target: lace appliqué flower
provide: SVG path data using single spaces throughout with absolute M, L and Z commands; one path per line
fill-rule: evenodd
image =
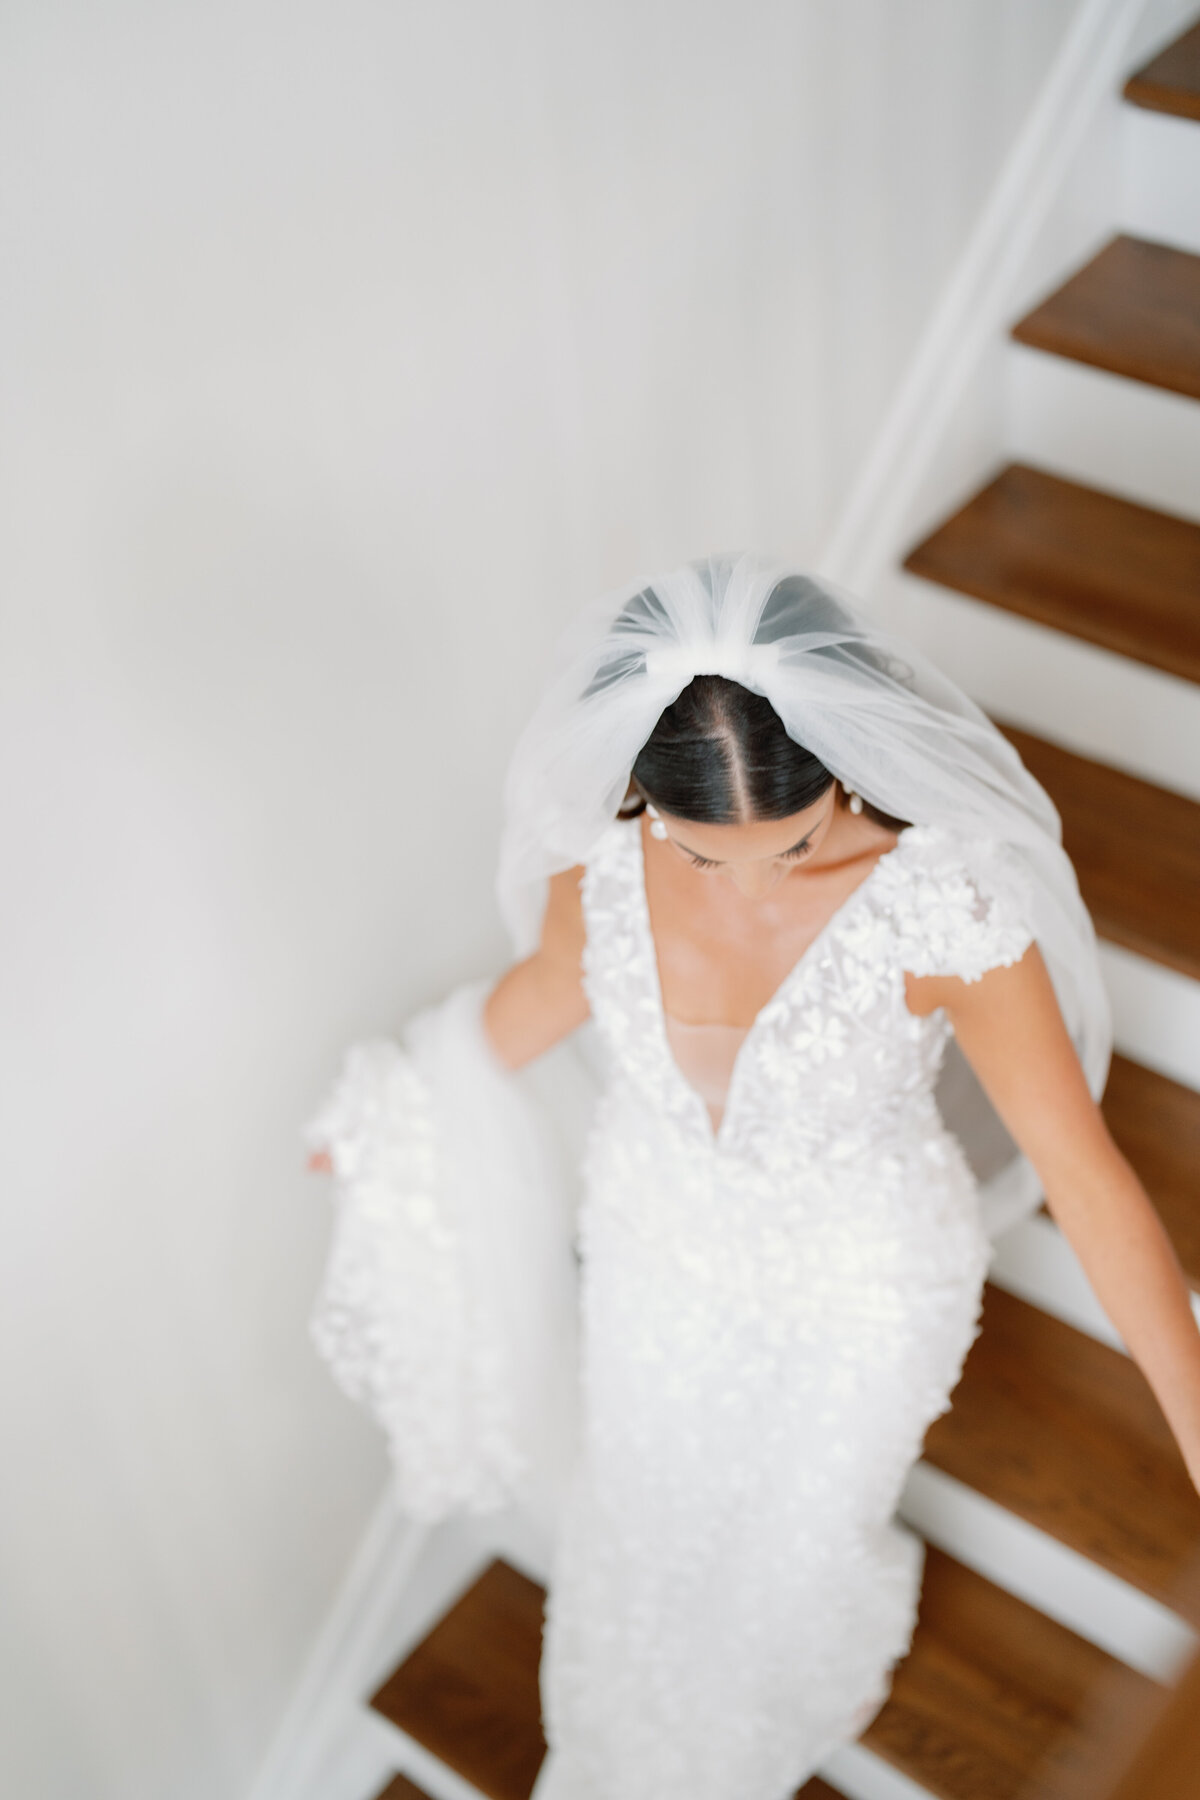
M 543 1679 L 548 1735 L 586 1792 L 618 1800 L 768 1800 L 798 1785 L 886 1693 L 888 1670 L 907 1644 L 915 1613 L 921 1547 L 891 1522 L 897 1495 L 930 1420 L 945 1408 L 974 1333 L 988 1252 L 971 1172 L 932 1095 L 950 1026 L 943 1013 L 917 1019 L 905 1006 L 905 971 L 978 974 L 1021 955 L 1031 938 L 1029 896 L 998 850 L 927 828 L 905 831 L 765 1005 L 739 1051 L 719 1133 L 672 1058 L 664 1025 L 637 824 L 615 824 L 589 860 L 583 885 L 586 985 L 596 1023 L 611 1052 L 612 1077 L 590 1138 L 582 1213 L 585 1463 L 568 1512 L 548 1609 Z

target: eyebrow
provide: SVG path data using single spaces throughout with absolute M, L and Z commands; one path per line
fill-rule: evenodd
M 775 854 L 779 856 L 791 854 L 806 845 L 811 838 L 816 828 L 815 825 L 804 837 L 784 851 Z M 674 840 L 677 846 L 685 851 L 689 855 L 697 857 L 702 861 L 719 863 L 721 859 L 713 859 L 705 857 L 689 848 L 678 840 Z

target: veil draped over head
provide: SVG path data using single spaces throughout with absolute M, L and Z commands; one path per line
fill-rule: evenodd
M 1033 928 L 1092 1093 L 1102 1094 L 1111 1050 L 1110 1012 L 1098 965 L 1094 929 L 1061 841 L 1059 813 L 1007 740 L 970 699 L 913 648 L 881 631 L 824 579 L 746 553 L 713 555 L 622 589 L 585 608 L 560 643 L 555 672 L 514 750 L 506 782 L 498 887 L 502 913 L 520 956 L 536 947 L 549 875 L 584 862 L 625 799 L 633 762 L 663 712 L 698 673 L 723 675 L 768 698 L 790 737 L 877 809 L 905 821 L 999 842 L 1016 854 L 1033 888 Z M 1006 1136 L 1005 1163 L 1013 1163 L 1015 1148 Z

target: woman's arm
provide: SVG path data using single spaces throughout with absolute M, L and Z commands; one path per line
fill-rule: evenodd
M 552 877 L 539 947 L 529 958 L 509 969 L 492 991 L 484 1007 L 484 1029 L 493 1050 L 503 1065 L 514 1070 L 543 1053 L 584 1022 L 590 1010 L 582 983 L 582 957 L 585 935 L 579 887 L 583 867 L 577 867 Z
M 993 969 L 976 982 L 941 976 L 907 978 L 910 1008 L 923 1014 L 944 1005 L 964 1052 L 1009 1131 L 1041 1176 L 1048 1208 L 1074 1248 L 1100 1302 L 1150 1384 L 1179 1445 L 1195 1486 L 1200 1490 L 1200 1338 L 1185 1277 L 1155 1209 L 1131 1166 L 1119 1151 L 1090 1092 L 1065 1025 L 1044 960 L 1035 943 L 1014 966 Z
M 585 935 L 579 889 L 582 866 L 552 877 L 539 948 L 533 955 L 510 969 L 491 991 L 483 1010 L 484 1035 L 501 1064 L 512 1071 L 537 1057 L 579 1026 L 588 1016 L 589 1008 L 582 984 L 582 957 Z M 311 1172 L 332 1174 L 334 1165 L 327 1149 L 312 1149 L 306 1165 Z

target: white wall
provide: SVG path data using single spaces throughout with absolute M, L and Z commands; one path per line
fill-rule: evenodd
M 547 630 L 584 597 L 668 560 L 744 543 L 810 556 L 825 532 L 1074 6 L 1071 0 L 654 0 L 369 3 L 9 0 L 0 29 L 0 357 L 0 657 L 5 1025 L 0 1371 L 5 1473 L 0 1499 L 0 1787 L 44 1800 L 203 1800 L 244 1794 L 385 1469 L 374 1431 L 334 1390 L 304 1334 L 328 1233 L 325 1192 L 301 1172 L 296 1132 L 349 1037 L 386 1029 L 453 979 L 496 966 L 504 951 L 490 900 L 499 772 L 535 682 Z

